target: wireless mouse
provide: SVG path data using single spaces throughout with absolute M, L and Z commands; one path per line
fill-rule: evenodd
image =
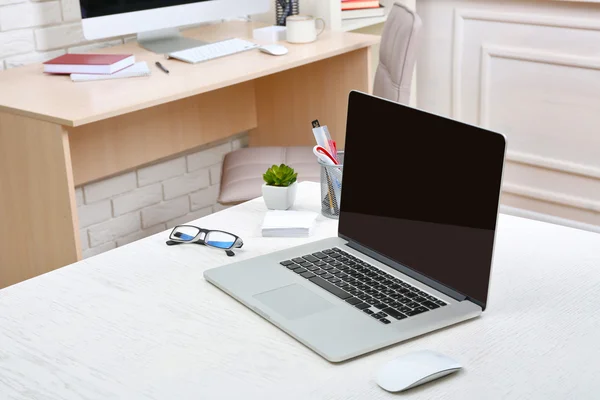
M 288 53 L 288 49 L 284 46 L 280 45 L 273 44 L 269 45 L 264 45 L 260 47 L 259 48 L 260 51 L 271 55 L 278 56 L 284 55 Z
M 457 371 L 461 369 L 461 365 L 454 360 L 444 355 L 427 350 L 410 353 L 395 359 L 384 365 L 378 372 L 376 377 L 376 381 L 379 386 L 385 390 L 391 392 L 400 392 L 420 385 L 442 377 Z

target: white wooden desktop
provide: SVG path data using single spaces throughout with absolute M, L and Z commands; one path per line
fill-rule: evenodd
M 314 235 L 306 239 L 261 238 L 259 226 L 266 210 L 261 198 L 193 222 L 202 227 L 228 230 L 242 236 L 246 245 L 231 259 L 224 252 L 196 245 L 165 246 L 166 232 L 0 290 L 0 399 L 17 399 L 375 399 L 396 398 L 375 385 L 374 373 L 387 361 L 413 350 L 433 349 L 458 359 L 465 367 L 461 372 L 404 393 L 407 399 L 496 399 L 505 398 L 574 399 L 597 398 L 600 392 L 600 314 L 600 235 L 505 215 L 500 218 L 488 310 L 480 318 L 424 336 L 342 364 L 329 363 L 204 280 L 203 270 L 336 234 L 337 222 L 320 216 Z M 302 183 L 295 209 L 318 211 L 319 184 Z

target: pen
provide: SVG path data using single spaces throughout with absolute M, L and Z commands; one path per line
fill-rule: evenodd
M 155 64 L 157 67 L 167 74 L 169 74 L 169 70 L 166 69 L 161 63 L 157 61 Z

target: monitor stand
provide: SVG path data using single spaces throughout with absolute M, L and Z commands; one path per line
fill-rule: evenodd
M 169 29 L 138 33 L 137 36 L 138 43 L 144 48 L 158 54 L 168 54 L 173 52 L 201 46 L 207 44 L 207 42 L 181 36 L 180 30 L 176 28 L 174 29 Z

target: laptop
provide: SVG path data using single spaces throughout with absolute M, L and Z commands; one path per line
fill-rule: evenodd
M 341 203 L 337 236 L 205 271 L 204 275 L 207 280 L 329 361 L 339 362 L 479 316 L 485 310 L 487 302 L 506 146 L 505 137 L 499 134 L 359 92 L 351 92 L 349 96 Z

